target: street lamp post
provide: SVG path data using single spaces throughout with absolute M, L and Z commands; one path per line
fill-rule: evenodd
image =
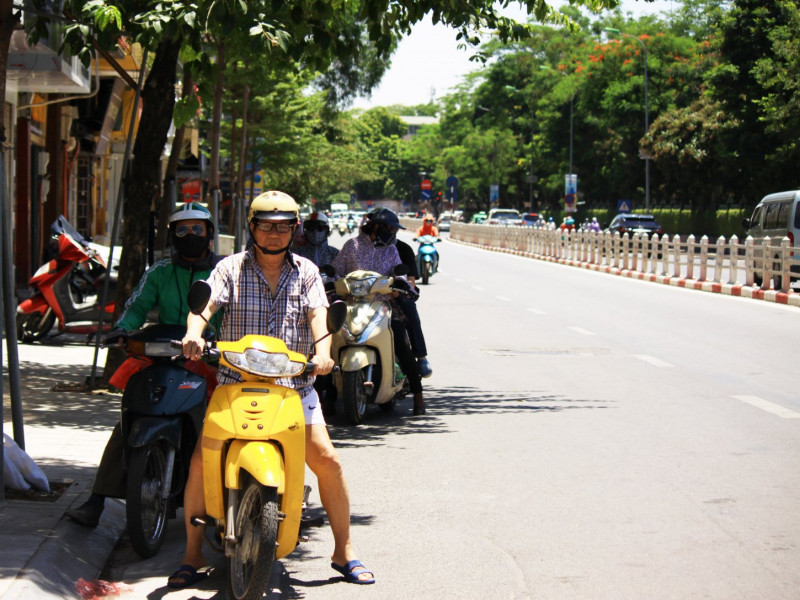
M 644 54 L 644 97 L 645 111 L 644 115 L 645 127 L 645 135 L 649 130 L 649 108 L 648 85 L 648 58 L 646 45 L 639 37 L 621 32 L 620 30 L 613 28 L 606 28 L 605 31 L 612 34 L 633 39 L 637 41 L 641 46 Z M 650 159 L 649 154 L 644 157 L 645 163 L 645 173 L 646 177 L 645 188 L 645 203 L 646 211 L 649 212 L 650 198 L 650 171 L 649 167 Z

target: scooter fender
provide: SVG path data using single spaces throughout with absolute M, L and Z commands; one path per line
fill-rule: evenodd
M 131 448 L 142 447 L 157 441 L 165 441 L 176 448 L 180 448 L 182 427 L 180 417 L 141 417 L 133 421 L 130 432 L 127 438 L 126 446 Z
M 351 346 L 343 349 L 340 358 L 340 369 L 345 372 L 357 371 L 370 365 L 377 364 L 377 356 L 374 348 L 363 346 Z
M 285 493 L 285 466 L 282 454 L 274 444 L 262 441 L 238 440 L 233 440 L 226 456 L 225 473 L 225 487 L 239 489 L 241 472 L 242 468 L 249 473 L 260 483 L 265 486 L 277 488 L 279 494 Z
M 264 486 L 277 488 L 278 494 L 282 496 L 281 511 L 286 515 L 279 527 L 276 551 L 276 558 L 285 557 L 294 550 L 298 538 L 302 509 L 305 465 L 299 465 L 298 473 L 287 472 L 287 466 L 280 450 L 275 444 L 268 442 L 236 439 L 232 442 L 227 454 L 225 468 L 225 488 L 241 489 L 241 472 L 245 471 Z
M 41 293 L 38 293 L 20 303 L 17 309 L 17 314 L 30 314 L 36 312 L 44 314 L 50 305 Z

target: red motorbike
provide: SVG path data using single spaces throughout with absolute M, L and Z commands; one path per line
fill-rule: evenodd
M 110 272 L 102 255 L 66 221 L 62 214 L 50 227 L 55 257 L 43 264 L 30 279 L 29 286 L 34 292 L 32 296 L 21 303 L 17 308 L 16 323 L 18 340 L 25 343 L 31 343 L 45 336 L 57 321 L 59 331 L 92 335 L 96 333 L 100 318 L 99 297 L 106 278 L 110 277 L 107 302 L 102 312 L 103 330 L 110 330 L 113 322 L 116 274 Z

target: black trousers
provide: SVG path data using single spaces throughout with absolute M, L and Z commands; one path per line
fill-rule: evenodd
M 97 471 L 92 490 L 94 494 L 108 497 L 125 498 L 126 494 L 127 472 L 123 454 L 124 450 L 120 424 L 117 422 L 107 443 Z
M 395 353 L 402 369 L 408 379 L 411 392 L 415 394 L 422 392 L 421 378 L 418 369 L 416 360 L 411 349 L 405 325 L 404 323 L 398 320 L 392 319 L 391 324 L 393 333 Z

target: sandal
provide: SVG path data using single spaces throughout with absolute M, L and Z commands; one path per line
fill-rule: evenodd
M 183 564 L 169 577 L 167 587 L 175 589 L 183 589 L 207 578 L 211 575 L 213 568 L 207 566 L 196 569 L 188 564 Z M 178 580 L 176 583 L 172 580 Z
M 330 567 L 342 574 L 347 582 L 358 584 L 370 584 L 375 583 L 374 574 L 363 566 L 364 565 L 358 560 L 353 560 L 342 566 L 332 562 Z M 368 579 L 360 579 L 359 576 L 365 573 L 369 573 L 372 577 Z

